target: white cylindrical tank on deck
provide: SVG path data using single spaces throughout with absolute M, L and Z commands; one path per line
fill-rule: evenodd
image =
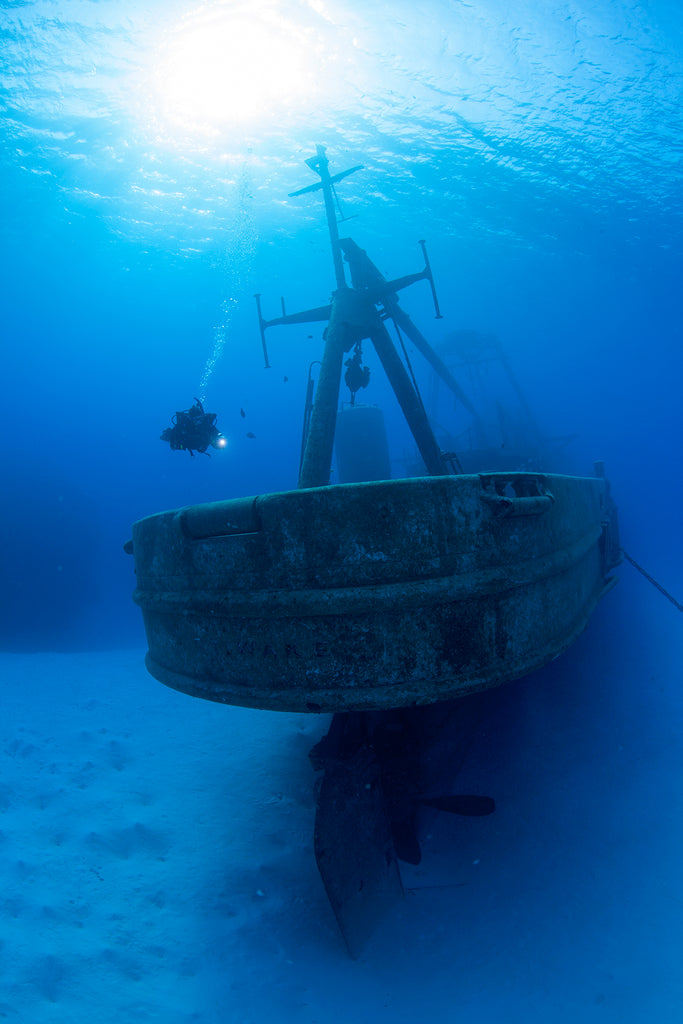
M 386 431 L 382 409 L 373 405 L 344 405 L 337 414 L 335 440 L 335 450 L 339 483 L 353 483 L 391 479 L 391 469 Z

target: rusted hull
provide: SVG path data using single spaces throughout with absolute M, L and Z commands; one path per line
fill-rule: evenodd
M 169 686 L 210 700 L 265 709 L 322 712 L 403 707 L 451 699 L 523 675 L 557 656 L 578 637 L 610 581 L 607 574 L 614 563 L 607 484 L 601 479 L 521 473 L 428 478 L 314 488 L 185 508 L 149 517 L 134 524 L 133 541 L 137 578 L 136 601 L 142 608 L 149 647 L 147 666 L 152 675 Z

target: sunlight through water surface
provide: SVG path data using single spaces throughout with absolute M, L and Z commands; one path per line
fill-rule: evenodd
M 324 90 L 322 68 L 324 57 L 320 35 L 296 18 L 294 10 L 288 12 L 267 1 L 259 3 L 219 5 L 201 8 L 185 17 L 167 33 L 155 56 L 152 80 L 156 99 L 163 117 L 182 131 L 210 135 L 234 125 L 271 118 L 294 106 L 318 99 Z

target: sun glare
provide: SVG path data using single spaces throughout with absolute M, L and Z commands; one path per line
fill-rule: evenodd
M 260 7 L 255 2 L 248 10 L 233 4 L 199 12 L 186 20 L 168 36 L 159 56 L 154 75 L 157 97 L 167 119 L 186 129 L 207 132 L 217 131 L 229 124 L 251 121 L 282 112 L 285 107 L 304 102 L 315 88 L 316 44 L 309 31 L 282 18 L 274 8 Z

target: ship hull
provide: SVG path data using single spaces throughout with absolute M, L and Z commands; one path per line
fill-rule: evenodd
M 528 473 L 487 473 L 319 487 L 189 507 L 144 518 L 132 528 L 137 584 L 134 599 L 142 608 L 149 649 L 146 662 L 150 674 L 169 686 L 209 700 L 270 710 L 324 712 L 397 708 L 449 700 L 517 678 L 559 656 L 582 632 L 598 601 L 613 582 L 608 573 L 616 562 L 609 488 L 604 479 Z

